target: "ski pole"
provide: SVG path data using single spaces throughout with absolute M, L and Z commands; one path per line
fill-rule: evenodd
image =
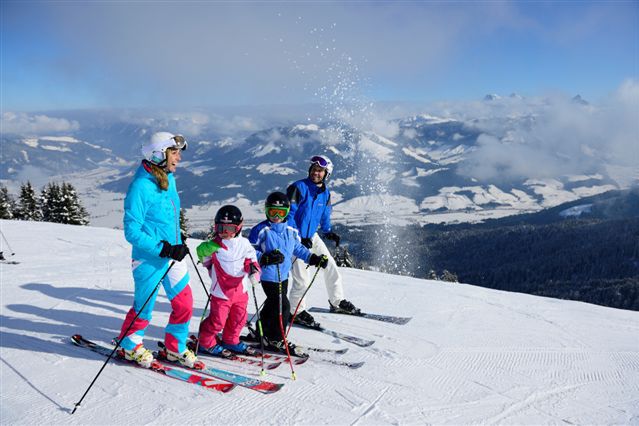
M 206 295 L 208 296 L 206 297 L 210 297 L 210 295 L 206 287 L 200 274 L 196 264 L 190 251 L 188 251 L 188 254 L 191 260 L 197 274 L 202 285 Z
M 263 376 L 266 374 L 264 367 L 264 351 L 263 330 L 261 321 L 259 313 L 260 309 L 258 306 L 256 296 L 254 279 L 251 279 L 253 300 L 256 308 L 257 321 L 256 322 L 258 330 L 260 340 L 261 356 L 261 370 L 260 375 Z M 257 272 L 257 268 L 251 263 L 251 277 Z
M 203 322 L 207 312 L 210 301 L 210 297 L 208 297 L 202 315 L 200 319 L 200 327 L 202 323 Z M 199 327 L 198 329 L 198 338 L 196 342 L 195 351 L 195 352 L 196 357 L 199 350 L 199 341 L 200 343 L 199 336 Z
M 153 296 L 158 289 L 163 280 L 174 265 L 177 261 L 173 260 L 166 271 L 162 276 L 155 287 L 149 295 L 144 303 L 138 312 L 132 320 L 126 330 L 122 335 L 126 337 L 128 333 L 139 316 Z M 114 354 L 120 346 L 121 339 L 116 339 L 116 344 L 114 348 L 107 358 L 97 374 L 84 393 L 80 399 L 75 405 L 71 413 L 74 414 L 77 409 L 92 387 L 110 360 Z
M 292 362 L 288 345 L 286 338 L 286 334 L 284 330 L 283 322 L 283 318 L 282 289 L 282 284 L 280 272 L 279 264 L 276 264 L 278 278 L 279 310 L 279 321 L 280 329 L 286 351 L 288 361 L 292 372 L 291 376 L 293 380 L 296 380 L 296 374 Z
M 207 301 L 204 308 L 202 315 L 200 319 L 200 327 L 204 320 L 209 304 L 211 300 L 211 295 L 206 288 L 206 287 L 200 274 L 196 264 L 189 250 L 188 254 L 190 257 L 197 274 L 202 285 L 206 295 L 207 295 Z M 198 338 L 196 342 L 195 351 L 196 357 L 199 350 L 199 328 L 198 331 Z M 216 288 L 218 284 L 217 280 L 215 286 L 212 290 L 212 293 Z
M 248 319 L 247 324 L 248 325 L 250 326 L 253 320 L 257 314 L 257 310 L 251 317 L 251 318 Z M 266 301 L 265 301 L 259 306 L 258 311 L 261 311 Z
M 12 249 L 9 243 L 4 234 L 0 229 L 0 235 L 1 233 L 2 237 L 7 245 L 8 248 L 11 253 L 10 255 L 12 256 L 16 255 L 15 254 Z
M 310 283 L 304 292 L 298 303 L 294 312 L 287 330 L 286 335 L 288 335 L 290 331 L 299 308 L 304 298 L 314 282 L 320 270 L 320 266 L 318 265 Z M 326 257 L 324 254 L 322 257 Z

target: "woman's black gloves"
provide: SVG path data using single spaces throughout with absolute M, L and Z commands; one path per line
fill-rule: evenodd
M 162 241 L 163 246 L 160 253 L 160 257 L 165 258 L 169 258 L 173 259 L 177 261 L 182 261 L 189 252 L 188 246 L 185 244 L 172 245 L 166 241 Z

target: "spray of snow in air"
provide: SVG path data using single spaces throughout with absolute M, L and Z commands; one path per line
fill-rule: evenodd
M 381 144 L 376 134 L 370 131 L 378 120 L 374 112 L 374 104 L 363 94 L 368 83 L 362 76 L 359 63 L 366 63 L 366 58 L 359 58 L 341 49 L 334 30 L 338 24 L 334 23 L 327 27 L 314 27 L 307 30 L 314 41 L 304 46 L 299 56 L 290 53 L 296 49 L 290 47 L 285 51 L 293 68 L 305 78 L 305 90 L 323 106 L 321 116 L 307 118 L 309 124 L 315 122 L 319 124 L 324 145 L 329 147 L 326 153 L 336 162 L 336 176 L 352 173 L 358 194 L 363 197 L 369 197 L 376 204 L 367 222 L 377 225 L 372 236 L 373 244 L 368 245 L 375 251 L 373 257 L 375 263 L 372 268 L 402 274 L 415 273 L 413 265 L 417 265 L 406 238 L 409 233 L 405 227 L 394 227 L 392 223 L 393 207 L 389 202 L 391 191 L 390 185 L 396 174 L 393 156 L 385 153 L 388 149 Z M 298 17 L 297 23 L 303 26 L 303 19 Z M 280 42 L 285 43 L 283 37 Z

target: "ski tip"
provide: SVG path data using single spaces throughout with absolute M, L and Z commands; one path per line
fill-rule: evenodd
M 305 363 L 306 362 L 311 358 L 309 357 L 301 357 L 303 358 L 299 358 L 295 359 L 293 363 L 296 365 L 300 365 Z
M 230 384 L 230 383 L 228 384 L 224 384 L 219 386 L 218 389 L 219 390 L 224 393 L 227 393 L 234 389 L 237 386 L 234 384 Z
M 82 346 L 88 344 L 88 342 L 79 334 L 75 334 L 70 337 L 71 343 L 72 343 L 78 346 Z
M 271 370 L 276 368 L 280 366 L 283 363 L 281 362 L 276 362 L 274 363 L 266 364 L 265 367 L 267 370 Z
M 274 393 L 280 390 L 284 385 L 285 384 L 282 384 L 268 383 L 267 386 L 258 387 L 252 388 L 254 390 L 261 393 L 265 394 L 269 394 Z
M 354 362 L 356 363 L 351 363 L 347 366 L 352 369 L 357 369 L 361 367 L 366 363 L 364 362 Z

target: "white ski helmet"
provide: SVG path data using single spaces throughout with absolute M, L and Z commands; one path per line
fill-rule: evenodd
M 329 178 L 333 171 L 333 164 L 331 160 L 327 156 L 321 155 L 314 155 L 310 160 L 309 171 L 309 175 L 313 165 L 317 165 L 325 169 L 326 173 L 324 180 Z
M 144 143 L 142 147 L 142 154 L 144 158 L 150 162 L 159 166 L 163 166 L 166 162 L 166 149 L 171 148 L 175 148 L 185 150 L 188 145 L 183 135 L 177 135 L 167 132 L 156 132 L 151 137 L 148 142 Z

